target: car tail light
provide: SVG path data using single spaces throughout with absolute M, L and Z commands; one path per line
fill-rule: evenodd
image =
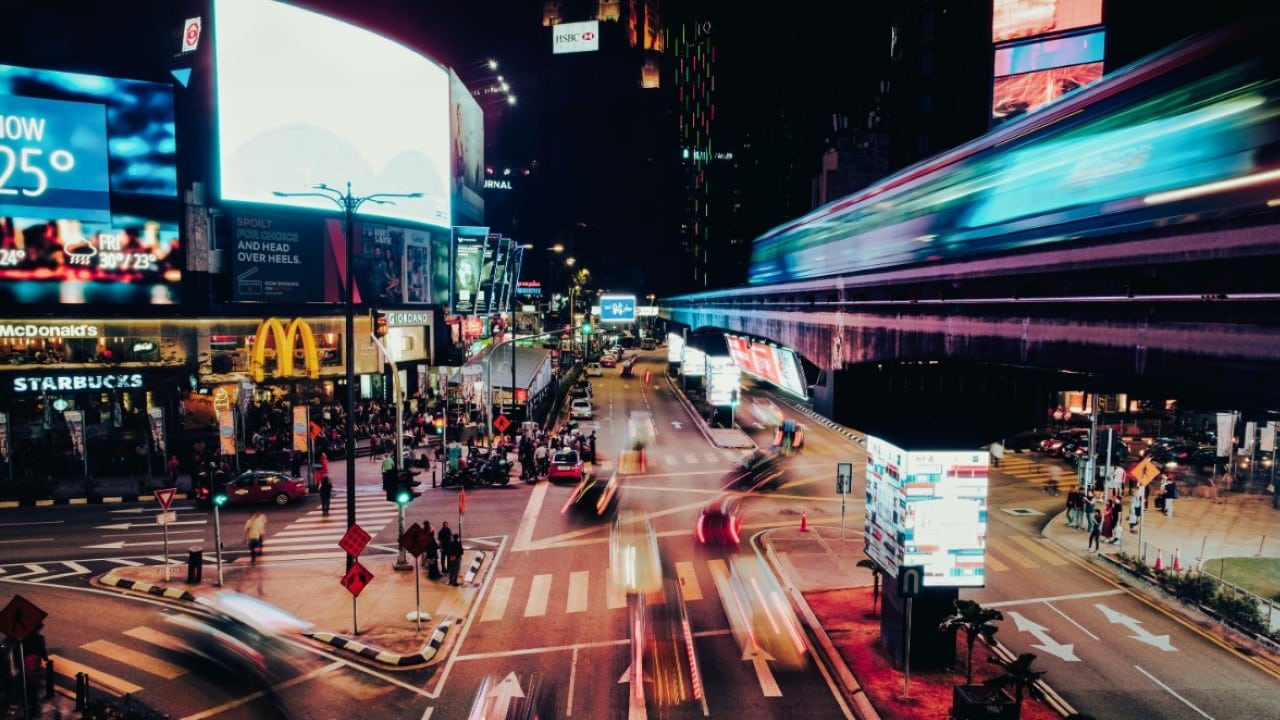
M 697 522 L 695 532 L 699 542 L 704 544 L 706 543 L 705 524 L 705 515 L 700 515 Z

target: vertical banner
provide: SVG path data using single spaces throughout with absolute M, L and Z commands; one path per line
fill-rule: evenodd
M 9 454 L 9 427 L 8 414 L 0 411 L 0 462 L 8 462 Z
M 490 233 L 487 237 L 483 251 L 480 278 L 480 290 L 475 309 L 475 314 L 487 315 L 494 310 L 493 304 L 496 260 L 498 248 L 504 241 L 500 234 Z
M 292 432 L 292 449 L 296 452 L 307 452 L 309 448 L 308 441 L 309 419 L 309 407 L 305 405 L 294 405 L 292 408 L 293 415 Z
M 514 312 L 516 309 L 515 295 L 521 273 L 523 261 L 524 247 L 522 244 L 515 244 L 513 240 L 513 257 L 510 263 L 510 269 L 508 277 L 508 291 L 505 305 Z
M 1254 421 L 1249 421 L 1245 423 L 1245 429 L 1242 446 L 1239 453 L 1248 455 L 1252 454 L 1255 443 L 1255 436 L 1257 432 L 1257 423 Z
M 68 410 L 63 412 L 76 457 L 85 458 L 84 447 L 84 433 L 83 412 L 78 410 Z
M 490 313 L 501 313 L 507 309 L 504 303 L 506 291 L 507 277 L 511 247 L 514 243 L 510 238 L 499 238 L 495 253 L 493 291 L 490 303 Z
M 474 314 L 481 290 L 481 279 L 482 259 L 488 235 L 488 227 L 454 227 L 452 287 L 452 306 L 454 314 L 467 315 Z
M 1260 429 L 1259 446 L 1259 450 L 1263 452 L 1273 452 L 1275 447 L 1275 439 L 1277 423 L 1276 421 L 1269 422 Z
M 1231 451 L 1234 436 L 1235 418 L 1234 413 L 1225 413 L 1221 412 L 1217 414 L 1216 450 L 1218 456 L 1227 456 Z
M 147 414 L 152 435 L 154 441 L 158 450 L 162 453 L 166 453 L 165 421 L 163 408 L 154 407 L 147 410 Z
M 234 415 L 230 409 L 217 409 L 220 445 L 220 453 L 223 455 L 235 456 L 237 451 L 236 447 Z

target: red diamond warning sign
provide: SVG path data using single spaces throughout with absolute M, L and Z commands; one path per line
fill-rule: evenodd
M 20 595 L 15 595 L 7 605 L 0 612 L 0 632 L 9 637 L 19 642 L 24 641 L 30 634 L 36 630 L 48 614 Z
M 357 524 L 353 524 L 348 529 L 339 542 L 340 547 L 349 555 L 353 557 L 358 557 L 372 537 Z
M 511 423 L 508 417 L 504 414 L 499 414 L 493 421 L 494 429 L 500 434 L 505 433 L 508 428 L 510 427 Z
M 358 596 L 364 588 L 372 580 L 373 576 L 371 572 L 357 561 L 352 566 L 345 574 L 340 582 L 354 596 Z

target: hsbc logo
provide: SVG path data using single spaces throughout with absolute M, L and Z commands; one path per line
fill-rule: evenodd
M 595 51 L 599 49 L 599 21 L 589 21 L 587 22 L 566 23 L 555 26 L 552 36 L 553 42 L 553 54 L 559 54 Z

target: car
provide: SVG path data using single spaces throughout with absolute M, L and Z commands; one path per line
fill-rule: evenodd
M 633 359 L 622 363 L 620 367 L 620 377 L 633 377 L 634 373 L 635 359 Z
M 646 337 L 641 340 L 641 349 L 647 351 L 656 349 L 657 345 L 656 338 Z
M 588 377 L 599 377 L 603 375 L 602 364 L 593 362 L 594 363 L 587 363 L 585 367 L 585 372 Z
M 282 472 L 265 470 L 248 470 L 240 474 L 220 488 L 212 488 L 208 485 L 197 488 L 196 495 L 197 501 L 207 505 L 212 502 L 212 494 L 218 490 L 224 491 L 227 498 L 227 503 L 233 505 L 247 505 L 269 503 L 282 507 L 305 498 L 308 492 L 305 482 Z
M 591 400 L 586 398 L 576 398 L 571 401 L 570 410 L 570 416 L 574 419 L 591 419 L 593 416 L 593 409 Z
M 591 517 L 605 517 L 615 509 L 619 480 L 616 472 L 611 472 L 606 475 L 601 473 L 585 473 L 574 492 L 562 509 L 562 513 L 574 512 Z
M 584 463 L 578 452 L 571 449 L 561 449 L 554 452 L 550 462 L 547 477 L 549 482 L 567 482 L 580 483 L 584 475 Z
M 618 362 L 617 357 L 612 355 L 605 355 L 601 357 L 599 365 L 603 368 L 612 368 L 617 366 Z
M 750 491 L 776 488 L 787 480 L 784 458 L 779 452 L 757 448 L 742 454 L 724 475 L 721 484 L 723 489 L 745 489 Z
M 1200 471 L 1213 470 L 1227 465 L 1227 457 L 1218 455 L 1216 446 L 1202 446 L 1184 454 L 1177 455 L 1165 461 L 1164 468 L 1168 473 L 1180 469 L 1184 472 L 1194 470 Z
M 742 517 L 740 496 L 730 494 L 724 494 L 707 503 L 701 510 L 695 525 L 695 537 L 700 544 L 707 545 L 739 546 L 741 539 Z

